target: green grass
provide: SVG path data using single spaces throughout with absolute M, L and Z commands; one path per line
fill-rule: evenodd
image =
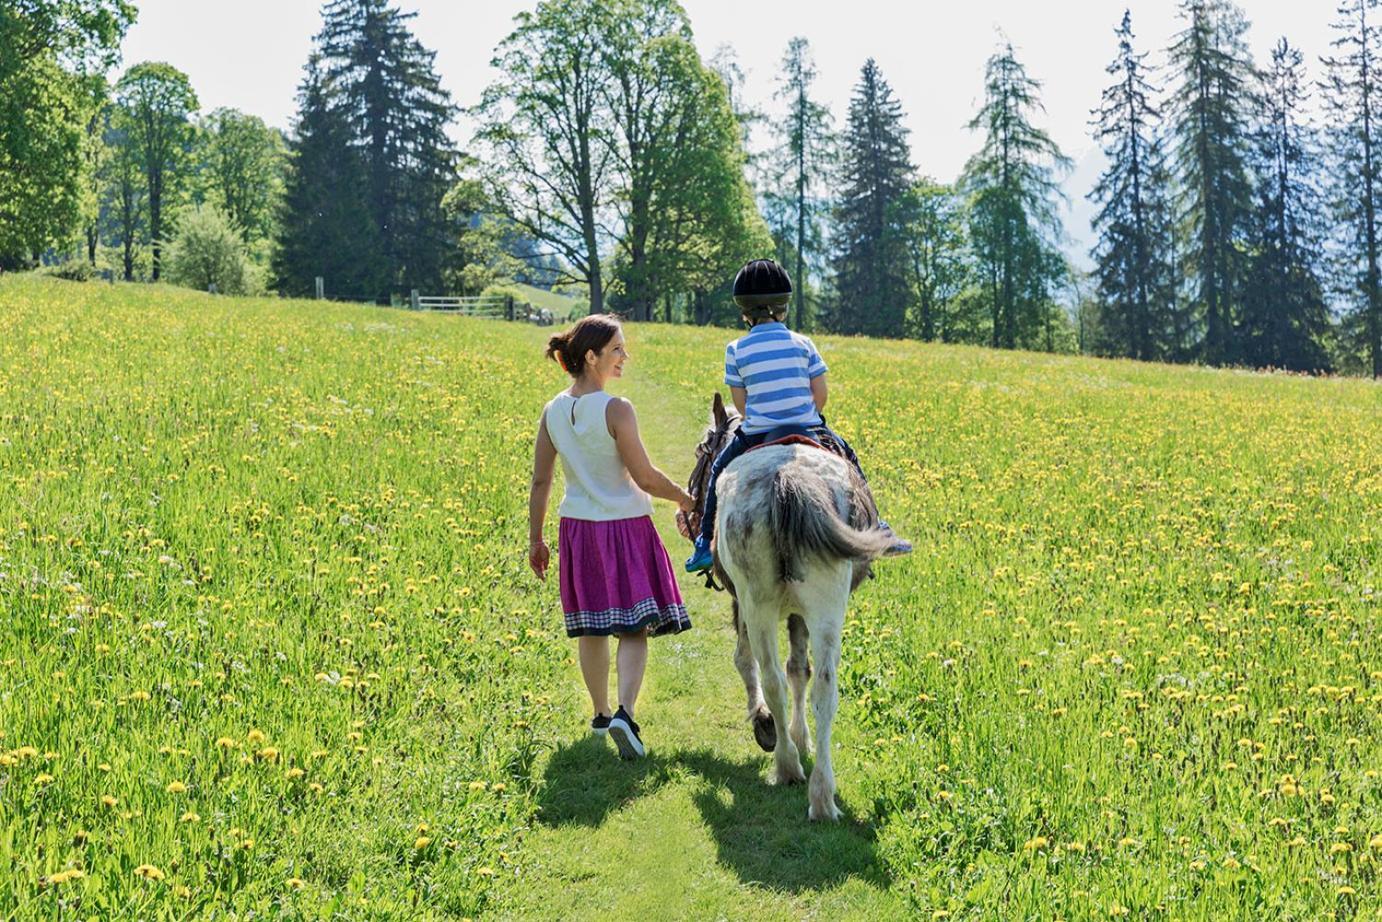
M 549 310 L 561 323 L 573 309 L 584 304 L 588 310 L 588 303 L 544 289 L 521 283 L 506 283 L 521 293 L 523 298 L 536 307 Z
M 1382 648 L 1377 624 L 1382 590 L 1382 388 L 1365 381 L 1317 380 L 818 336 L 833 379 L 829 419 L 859 449 L 884 514 L 919 547 L 909 559 L 885 562 L 853 599 L 845 637 L 835 755 L 844 823 L 809 825 L 802 788 L 772 789 L 745 721 L 723 597 L 685 582 L 695 630 L 655 642 L 640 714 L 653 757 L 627 766 L 583 733 L 588 710 L 553 586 L 536 584 L 524 566 L 526 488 L 536 413 L 565 380 L 540 354 L 545 331 L 522 325 L 309 302 L 223 299 L 162 287 L 90 285 L 0 277 L 0 906 L 0 917 L 587 918 L 642 914 L 645 918 L 1378 919 L 1382 846 Z M 633 399 L 654 461 L 683 477 L 720 367 L 726 331 L 631 325 L 629 374 L 615 389 Z M 686 551 L 662 506 L 656 518 L 675 559 Z

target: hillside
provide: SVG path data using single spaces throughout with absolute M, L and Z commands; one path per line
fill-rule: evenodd
M 1382 903 L 1382 738 L 1378 738 L 1382 583 L 1382 387 L 1360 380 L 1318 380 L 826 336 L 816 338 L 831 371 L 830 422 L 857 447 L 886 517 L 918 546 L 911 558 L 886 562 L 853 599 L 844 644 L 835 764 L 845 822 L 809 825 L 804 790 L 763 785 L 767 762 L 745 725 L 724 598 L 684 580 L 695 630 L 654 644 L 640 715 L 652 757 L 630 767 L 584 735 L 589 715 L 553 583 L 539 584 L 526 569 L 526 499 L 535 419 L 565 377 L 540 355 L 548 331 L 517 324 L 319 302 L 216 298 L 180 289 L 0 276 L 0 819 L 9 872 L 0 876 L 0 917 L 249 915 L 366 918 L 1057 918 L 1216 919 L 1361 918 Z M 633 400 L 654 462 L 684 480 L 722 362 L 725 330 L 630 325 L 631 364 L 617 391 Z M 654 517 L 675 560 L 687 551 L 662 504 Z

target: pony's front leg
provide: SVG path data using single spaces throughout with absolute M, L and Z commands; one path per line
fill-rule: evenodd
M 764 751 L 772 752 L 776 745 L 776 730 L 773 718 L 764 700 L 758 664 L 753 654 L 736 599 L 732 601 L 732 608 L 736 639 L 734 662 L 745 684 L 748 703 L 748 717 L 752 724 L 756 741 Z
M 817 623 L 811 633 L 812 652 L 816 669 L 811 694 L 816 726 L 816 743 L 815 762 L 810 780 L 808 816 L 810 820 L 839 820 L 840 812 L 834 803 L 835 783 L 831 758 L 831 740 L 832 726 L 838 705 L 838 669 L 840 654 L 840 618 L 835 618 L 828 624 Z
M 746 620 L 745 626 L 761 673 L 764 696 L 776 726 L 787 726 L 788 708 L 786 677 L 779 662 L 777 646 L 777 618 L 775 612 L 755 612 L 751 607 L 745 606 L 743 615 Z M 805 775 L 801 765 L 799 751 L 787 733 L 778 733 L 774 750 L 774 767 L 768 778 L 770 784 L 791 784 L 805 781 Z

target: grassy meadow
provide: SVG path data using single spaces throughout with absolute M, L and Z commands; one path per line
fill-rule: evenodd
M 858 449 L 886 517 L 918 546 L 911 558 L 883 562 L 854 598 L 844 639 L 836 765 L 844 822 L 809 825 L 803 788 L 770 789 L 743 715 L 724 598 L 684 581 L 695 630 L 656 642 L 639 715 L 652 757 L 628 766 L 583 733 L 589 715 L 553 583 L 539 584 L 526 569 L 526 495 L 535 417 L 565 377 L 540 355 L 546 331 L 515 324 L 312 302 L 218 298 L 165 287 L 92 285 L 4 276 L 0 292 L 0 918 L 521 918 L 1382 919 L 1382 387 L 1367 381 L 1305 379 L 835 337 L 816 339 L 831 369 L 830 421 Z M 634 399 L 653 459 L 680 480 L 688 469 L 729 331 L 631 325 L 628 375 L 612 389 Z M 663 504 L 655 515 L 675 560 L 687 551 Z

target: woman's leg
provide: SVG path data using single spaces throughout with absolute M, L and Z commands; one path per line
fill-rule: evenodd
M 612 715 L 608 700 L 608 682 L 610 661 L 607 636 L 580 636 L 578 640 L 579 661 L 583 677 L 596 713 L 607 717 Z
M 617 664 L 618 702 L 632 718 L 635 713 L 635 705 L 641 686 L 647 662 L 648 650 L 647 629 L 634 633 L 618 635 Z

